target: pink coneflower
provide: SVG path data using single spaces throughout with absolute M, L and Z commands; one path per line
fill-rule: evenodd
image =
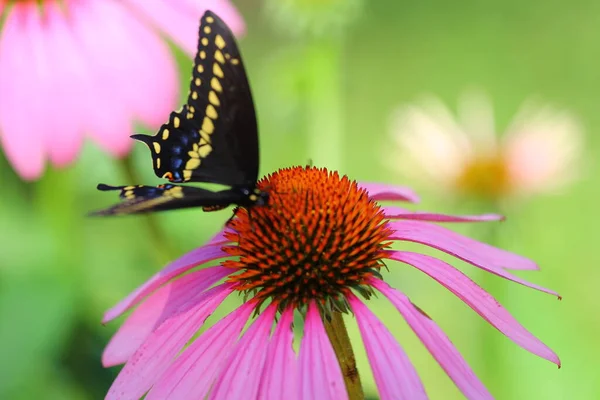
M 481 93 L 471 92 L 465 94 L 459 103 L 457 120 L 441 101 L 433 97 L 424 98 L 420 103 L 401 107 L 395 112 L 392 122 L 391 133 L 397 144 L 397 151 L 388 157 L 388 164 L 404 175 L 432 183 L 450 193 L 477 197 L 489 200 L 498 200 L 516 196 L 524 196 L 556 190 L 577 176 L 582 150 L 582 133 L 578 121 L 571 113 L 545 105 L 541 106 L 533 102 L 525 103 L 501 138 L 496 133 L 492 106 L 488 97 Z
M 387 285 L 382 275 L 384 262 L 396 260 L 419 269 L 455 294 L 491 324 L 521 347 L 556 364 L 561 362 L 552 351 L 523 327 L 489 294 L 458 270 L 441 260 L 419 253 L 390 249 L 393 243 L 415 242 L 438 249 L 501 277 L 555 295 L 552 291 L 527 282 L 510 273 L 509 269 L 531 270 L 539 268 L 530 260 L 459 235 L 434 223 L 492 221 L 500 219 L 498 215 L 454 216 L 425 212 L 412 212 L 396 206 L 379 206 L 378 200 L 417 201 L 416 195 L 408 189 L 378 184 L 360 184 L 323 169 L 295 167 L 281 170 L 261 180 L 257 187 L 270 192 L 270 205 L 238 210 L 229 226 L 206 244 L 170 264 L 106 313 L 104 323 L 137 306 L 107 346 L 103 356 L 105 367 L 126 363 L 108 392 L 107 399 L 137 399 L 147 393 L 145 399 L 278 399 L 343 399 L 347 397 L 342 372 L 324 328 L 323 320 L 338 310 L 349 310 L 357 320 L 381 399 L 424 399 L 426 394 L 417 374 L 400 345 L 366 305 L 371 294 L 378 292 L 388 298 L 464 395 L 474 400 L 492 397 L 436 323 L 400 291 Z M 243 294 L 244 304 L 216 323 L 185 347 L 210 314 L 232 293 Z M 304 328 L 298 355 L 294 352 L 292 324 L 295 311 L 304 317 Z M 191 271 L 195 267 L 210 262 L 217 265 Z M 258 315 L 243 334 L 243 329 L 253 314 Z
M 237 34 L 244 29 L 243 22 L 233 7 L 225 0 L 200 1 L 194 0 L 155 1 L 125 0 L 69 0 L 15 1 L 0 0 L 0 13 L 7 14 L 0 35 L 0 140 L 10 162 L 24 179 L 35 179 L 41 175 L 46 160 L 59 167 L 74 161 L 81 148 L 86 133 L 105 150 L 116 156 L 122 156 L 130 150 L 132 124 L 134 119 L 152 127 L 159 126 L 175 104 L 178 87 L 176 66 L 166 43 L 160 36 L 161 31 L 190 54 L 194 54 L 198 17 L 209 7 L 220 14 Z

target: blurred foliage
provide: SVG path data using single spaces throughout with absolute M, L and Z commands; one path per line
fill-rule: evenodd
M 493 2 L 428 0 L 412 2 L 386 0 L 366 3 L 363 16 L 350 26 L 341 44 L 341 70 L 331 79 L 339 79 L 343 139 L 337 152 L 343 157 L 342 172 L 355 179 L 403 183 L 382 167 L 381 156 L 386 147 L 388 115 L 395 105 L 409 101 L 425 91 L 434 93 L 451 103 L 466 86 L 477 83 L 493 96 L 500 124 L 506 123 L 524 99 L 533 93 L 580 114 L 589 134 L 589 153 L 595 155 L 600 149 L 595 133 L 600 127 L 600 115 L 596 112 L 600 90 L 597 62 L 600 51 L 600 3 L 578 0 L 571 2 L 533 0 Z M 121 164 L 88 144 L 78 164 L 67 170 L 48 172 L 41 181 L 31 184 L 21 183 L 0 155 L 0 243 L 0 399 L 101 399 L 119 369 L 101 369 L 100 353 L 119 323 L 101 326 L 102 313 L 164 264 L 144 217 L 104 219 L 85 218 L 86 212 L 108 205 L 116 198 L 95 191 L 96 183 L 130 184 Z M 550 297 L 498 279 L 492 291 L 523 324 L 556 351 L 564 362 L 561 370 L 513 345 L 441 286 L 417 272 L 393 263 L 388 279 L 435 319 L 479 373 L 482 364 L 498 365 L 494 374 L 482 373 L 482 378 L 497 398 L 587 399 L 600 397 L 597 362 L 600 352 L 597 342 L 600 332 L 598 289 L 600 254 L 591 251 L 596 239 L 592 232 L 599 195 L 598 165 L 591 165 L 585 178 L 562 195 L 537 199 L 508 212 L 508 220 L 497 227 L 499 245 L 539 261 L 542 272 L 522 272 L 523 277 L 560 291 L 564 299 L 561 303 Z M 296 68 L 288 50 L 296 44 L 267 25 L 260 1 L 237 2 L 248 23 L 248 36 L 240 42 L 255 94 L 261 131 L 261 171 L 265 174 L 280 167 L 306 163 L 312 156 L 305 133 L 311 118 L 304 82 L 287 75 Z M 462 396 L 429 355 L 389 303 L 377 299 L 370 303 L 399 339 L 416 366 L 432 399 L 458 399 Z M 194 248 L 218 230 L 229 216 L 227 212 L 205 214 L 194 209 L 156 216 L 174 256 Z M 139 145 L 130 159 L 145 183 L 156 183 L 146 149 Z M 449 212 L 465 211 L 465 205 L 455 207 L 422 192 L 424 202 L 418 208 Z M 498 347 L 489 351 L 476 345 L 479 332 L 488 330 L 498 333 Z M 362 346 L 356 349 L 367 393 L 376 396 Z M 483 238 L 486 228 L 459 226 L 461 232 Z M 190 62 L 178 52 L 185 89 Z M 286 68 L 274 68 L 274 62 L 286 51 Z M 481 282 L 481 274 L 466 266 L 466 272 Z M 302 52 L 296 54 L 297 71 L 303 68 Z M 351 322 L 351 334 L 359 345 L 357 327 Z

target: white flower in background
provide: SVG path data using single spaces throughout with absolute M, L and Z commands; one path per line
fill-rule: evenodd
M 478 92 L 468 92 L 460 99 L 456 116 L 437 98 L 429 96 L 417 103 L 403 106 L 395 111 L 392 119 L 391 134 L 396 145 L 387 158 L 388 164 L 395 170 L 409 178 L 426 182 L 435 187 L 453 194 L 495 200 L 555 191 L 577 177 L 581 161 L 583 141 L 582 130 L 577 120 L 570 112 L 530 101 L 523 105 L 502 136 L 496 133 L 492 104 L 488 97 Z

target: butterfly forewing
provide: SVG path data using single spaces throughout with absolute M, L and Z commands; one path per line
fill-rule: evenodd
M 134 137 L 145 142 L 149 147 L 152 154 L 154 171 L 157 175 L 173 182 L 214 182 L 233 186 L 238 185 L 255 184 L 258 174 L 258 139 L 255 112 L 248 82 L 238 47 L 231 31 L 220 18 L 208 10 L 202 18 L 199 33 L 198 51 L 195 57 L 187 104 L 180 110 L 171 114 L 169 122 L 163 125 L 155 136 L 135 135 Z
M 207 206 L 228 205 L 231 200 L 224 197 L 222 192 L 214 192 L 200 188 L 175 185 L 170 184 L 155 186 L 146 186 L 142 185 L 130 186 L 111 186 L 100 184 L 97 189 L 104 191 L 119 190 L 122 202 L 104 210 L 93 212 L 92 215 L 108 215 L 131 214 L 170 210 L 190 207 Z

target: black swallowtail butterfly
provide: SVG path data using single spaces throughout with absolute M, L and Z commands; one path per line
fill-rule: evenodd
M 120 190 L 122 202 L 107 209 L 95 212 L 94 215 L 108 215 L 142 213 L 192 207 L 202 207 L 206 211 L 218 210 L 233 204 L 245 207 L 268 204 L 268 193 L 257 188 L 259 158 L 257 122 L 251 92 L 241 57 L 232 32 L 218 16 L 208 10 L 201 19 L 199 31 L 198 51 L 195 58 L 187 103 L 180 110 L 171 113 L 168 123 L 163 124 L 155 136 L 133 134 L 132 138 L 142 141 L 150 148 L 155 174 L 174 183 L 189 182 L 203 182 L 227 185 L 228 189 L 216 191 L 195 187 L 167 184 L 156 186 L 118 186 L 98 185 L 99 190 Z

